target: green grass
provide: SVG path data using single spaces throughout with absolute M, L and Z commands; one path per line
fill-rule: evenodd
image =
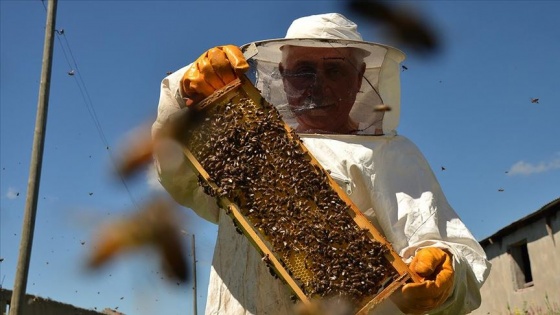
M 528 303 L 524 301 L 522 309 L 516 308 L 512 309 L 509 304 L 507 305 L 508 315 L 560 315 L 560 306 L 557 301 L 551 303 L 547 293 L 545 296 L 545 307 L 541 306 L 528 305 Z

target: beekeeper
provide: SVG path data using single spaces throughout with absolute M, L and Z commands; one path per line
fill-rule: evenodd
M 154 138 L 172 114 L 203 99 L 247 71 L 268 101 L 279 109 L 285 121 L 298 131 L 302 140 L 311 153 L 332 176 L 369 220 L 385 235 L 396 251 L 425 280 L 418 284 L 407 284 L 391 299 L 385 299 L 371 314 L 429 313 L 434 314 L 465 314 L 477 308 L 481 301 L 479 290 L 490 270 L 484 251 L 448 203 L 430 167 L 420 151 L 411 141 L 397 133 L 400 109 L 400 66 L 405 54 L 394 48 L 362 40 L 355 23 L 336 13 L 300 17 L 292 23 L 283 39 L 259 41 L 240 47 L 229 45 L 211 48 L 191 64 L 169 75 L 162 82 L 157 121 L 153 125 Z M 214 198 L 207 196 L 198 185 L 196 176 L 183 161 L 172 157 L 170 146 L 164 147 L 156 156 L 156 166 L 161 183 L 177 202 L 193 210 L 203 218 L 219 225 L 208 290 L 206 314 L 292 314 L 293 308 L 289 288 L 270 274 L 260 255 L 244 236 L 237 234 L 230 218 L 218 209 Z M 391 107 L 391 111 L 375 110 L 380 105 Z

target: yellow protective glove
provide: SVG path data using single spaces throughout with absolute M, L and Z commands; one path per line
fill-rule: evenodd
M 215 91 L 223 87 L 248 70 L 249 66 L 241 51 L 237 46 L 230 45 L 218 46 L 210 49 L 200 56 L 186 71 L 181 80 L 181 86 L 183 94 L 187 99 L 187 106 L 197 103 L 210 95 Z
M 452 256 L 448 252 L 436 247 L 429 247 L 418 250 L 409 267 L 421 277 L 423 281 L 419 283 L 409 283 L 404 285 L 400 294 L 396 294 L 393 300 L 397 305 L 401 311 L 407 314 L 421 314 L 434 309 L 444 303 L 449 296 L 453 288 L 454 282 L 454 271 L 452 263 Z

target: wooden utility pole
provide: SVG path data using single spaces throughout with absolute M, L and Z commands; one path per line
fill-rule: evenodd
M 37 204 L 41 172 L 48 107 L 54 37 L 56 18 L 56 14 L 57 0 L 48 0 L 47 15 L 44 44 L 41 78 L 39 92 L 38 104 L 29 174 L 25 208 L 19 252 L 18 262 L 10 305 L 10 315 L 19 315 L 23 314 L 23 306 L 26 290 L 36 216 Z
M 193 305 L 194 315 L 197 315 L 197 288 L 196 267 L 196 261 L 195 240 L 195 236 L 193 233 L 192 238 L 192 246 L 193 266 Z

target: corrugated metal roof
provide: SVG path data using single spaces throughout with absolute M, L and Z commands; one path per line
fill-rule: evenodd
M 495 242 L 504 236 L 509 234 L 515 230 L 528 225 L 538 220 L 552 215 L 560 210 L 560 198 L 558 198 L 545 205 L 538 210 L 522 218 L 499 230 L 492 235 L 484 239 L 479 242 L 483 247 L 494 242 Z

